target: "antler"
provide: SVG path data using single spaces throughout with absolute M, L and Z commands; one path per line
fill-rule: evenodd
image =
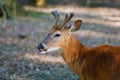
M 54 25 L 57 25 L 58 23 L 59 17 L 59 13 L 56 11 L 52 11 L 52 15 L 54 16 L 56 20 Z
M 66 14 L 65 18 L 63 22 L 63 24 L 58 26 L 59 17 L 59 13 L 56 11 L 52 11 L 52 15 L 54 16 L 56 20 L 53 26 L 53 29 L 59 28 L 60 29 L 65 28 L 65 26 L 71 19 L 74 15 L 75 14 L 71 12 L 71 13 Z
M 64 28 L 66 23 L 68 23 L 74 15 L 74 13 L 70 12 L 72 13 L 66 14 L 66 15 L 62 25 L 62 28 Z

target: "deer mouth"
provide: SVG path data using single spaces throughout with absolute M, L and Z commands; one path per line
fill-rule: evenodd
M 60 49 L 61 48 L 56 47 L 52 47 L 48 49 L 39 49 L 40 53 L 43 54 L 56 51 Z
M 39 51 L 42 55 L 43 54 L 47 53 L 47 49 L 39 49 Z

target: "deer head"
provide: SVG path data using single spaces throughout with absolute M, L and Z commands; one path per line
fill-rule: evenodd
M 54 25 L 53 26 L 51 30 L 47 35 L 43 41 L 39 44 L 38 48 L 40 52 L 41 53 L 45 53 L 56 50 L 63 50 L 63 49 L 67 47 L 65 46 L 70 46 L 68 44 L 69 44 L 71 43 L 71 38 L 74 38 L 74 35 L 73 37 L 72 32 L 79 30 L 81 26 L 82 22 L 81 20 L 75 20 L 74 22 L 70 22 L 71 19 L 74 15 L 74 13 L 70 13 L 66 14 L 65 18 L 62 24 L 60 24 L 62 25 L 58 24 L 59 18 L 59 13 L 56 11 L 52 11 L 52 13 L 56 20 Z M 66 42 L 67 43 L 68 43 L 67 45 Z

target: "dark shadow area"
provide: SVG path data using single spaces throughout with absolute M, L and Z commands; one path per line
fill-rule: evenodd
M 109 7 L 107 8 L 114 7 L 120 7 L 119 2 L 119 0 L 118 1 L 112 0 L 105 0 L 107 1 L 101 0 L 95 0 L 97 1 L 91 0 L 73 0 L 75 1 L 71 0 L 56 0 L 58 1 L 54 0 L 50 0 L 52 1 L 46 0 L 46 3 L 49 5 L 56 5 L 54 6 L 58 5 L 62 6 L 60 5 L 70 5 L 68 6 L 74 5 L 88 7 Z

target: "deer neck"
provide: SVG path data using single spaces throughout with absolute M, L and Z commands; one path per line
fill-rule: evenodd
M 85 57 L 83 57 L 85 53 L 88 49 L 83 46 L 78 40 L 74 38 L 70 38 L 69 43 L 67 40 L 66 43 L 63 44 L 66 44 L 63 49 L 62 54 L 63 57 L 65 61 L 68 65 L 72 71 L 78 75 L 82 74 L 81 73 L 82 66 L 84 62 Z
M 84 47 L 78 40 L 73 37 L 71 37 L 68 39 L 70 40 L 63 44 L 66 44 L 63 49 L 62 55 L 66 62 L 66 63 L 70 64 L 74 62 L 75 61 L 79 61 L 78 58 L 85 52 L 87 48 Z

